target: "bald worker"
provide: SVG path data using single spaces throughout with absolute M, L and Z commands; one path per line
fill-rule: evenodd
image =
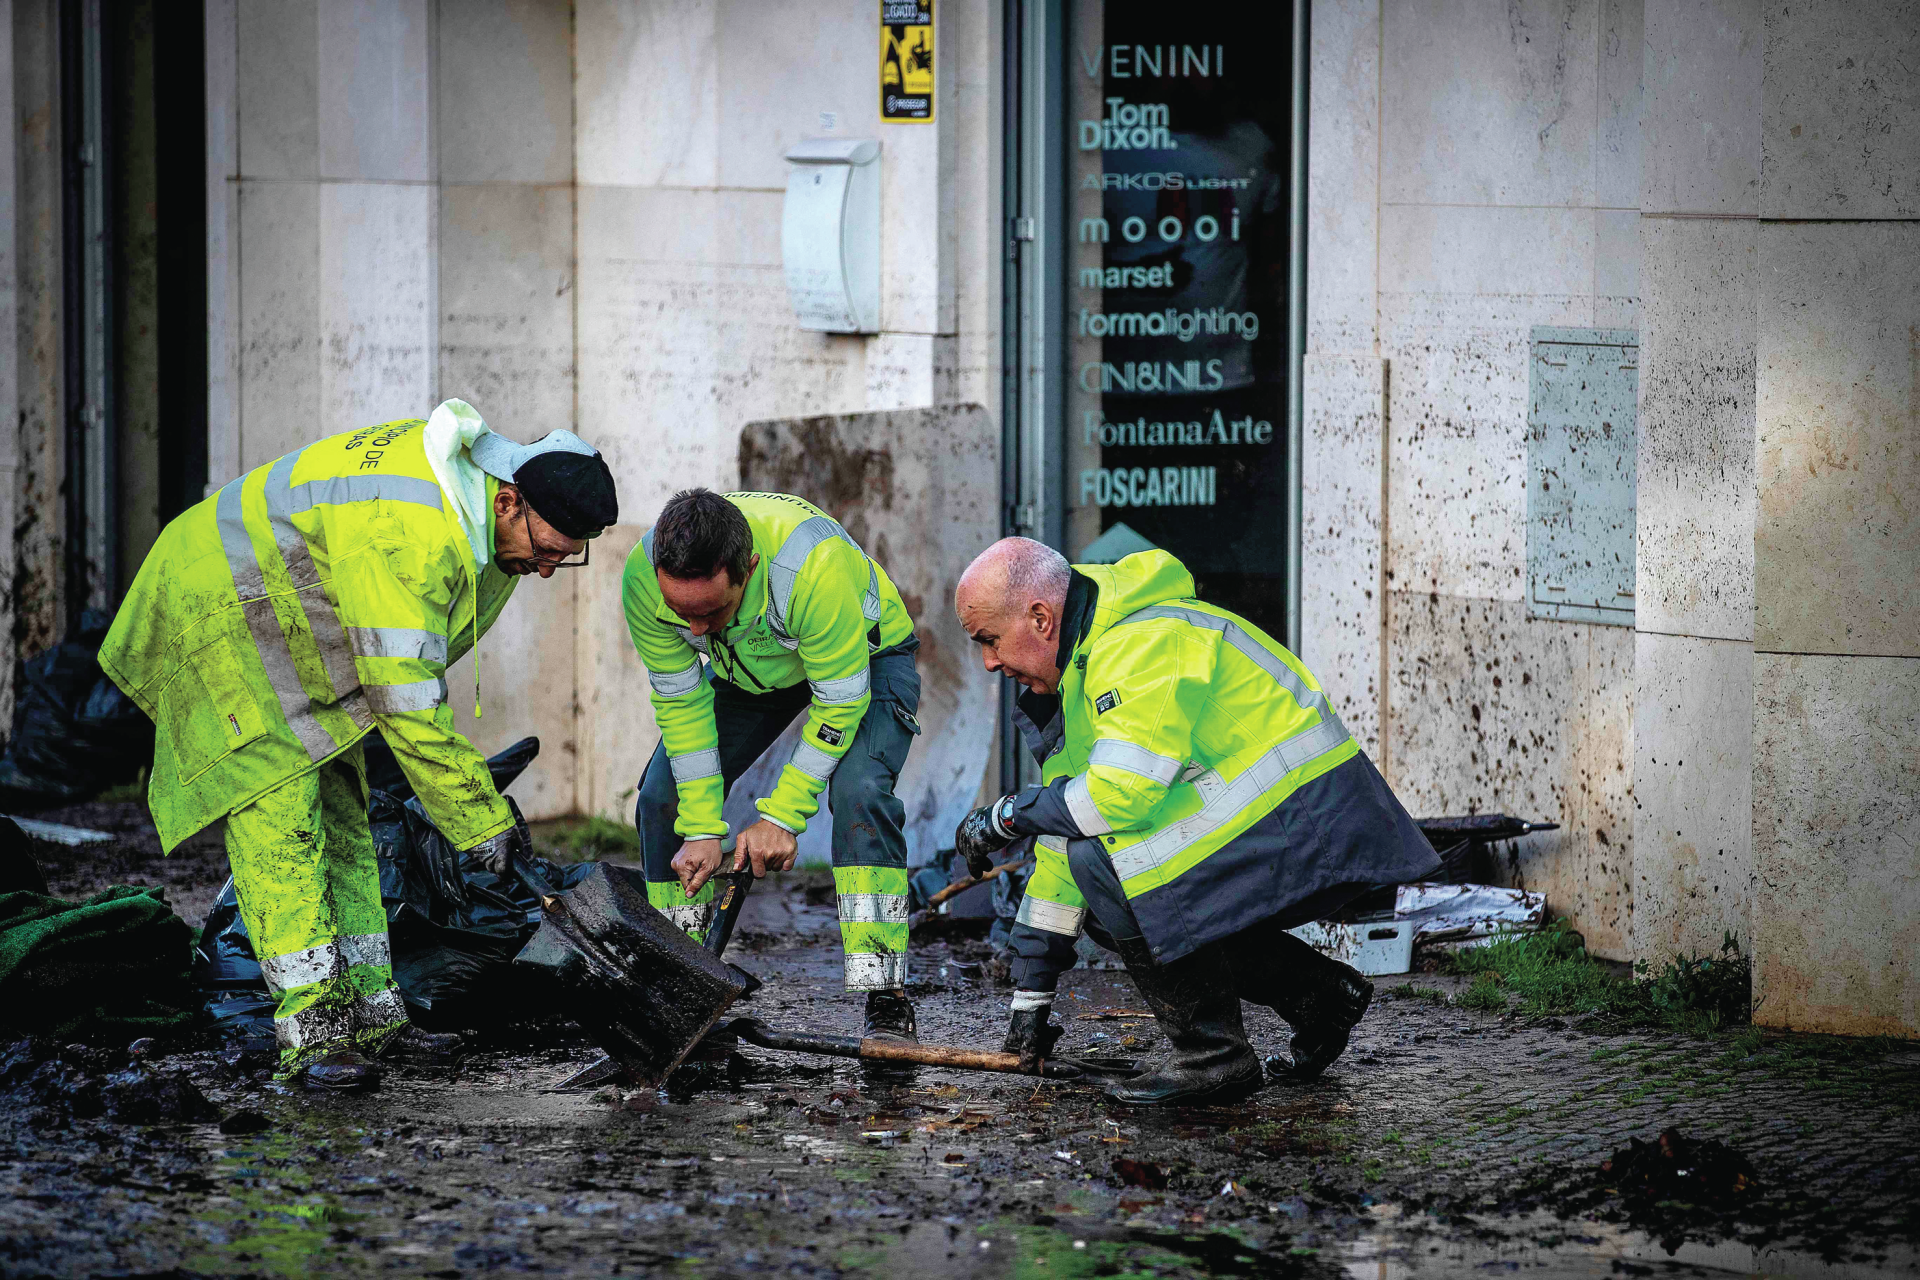
M 1034 836 L 1036 861 L 1012 938 L 1016 989 L 1006 1049 L 1035 1064 L 1060 1034 L 1047 1020 L 1060 974 L 1075 962 L 1074 941 L 1082 930 L 1120 954 L 1172 1050 L 1152 1071 L 1109 1092 L 1133 1105 L 1234 1102 L 1266 1080 L 1241 1023 L 1241 999 L 1273 1008 L 1294 1028 L 1289 1055 L 1269 1064 L 1300 1079 L 1319 1075 L 1341 1053 L 1371 999 L 1371 983 L 1285 931 L 1329 913 L 1372 885 L 1420 879 L 1438 866 L 1432 848 L 1339 720 L 1320 685 L 1293 654 L 1246 619 L 1196 599 L 1193 576 L 1164 550 L 1141 552 L 1112 565 L 1071 565 L 1057 552 L 1033 540 L 1011 537 L 992 546 L 969 567 L 956 592 L 956 613 L 989 670 L 1024 686 L 1015 719 L 1043 772 L 1043 781 L 968 814 L 956 833 L 956 847 L 978 875 L 1007 844 Z

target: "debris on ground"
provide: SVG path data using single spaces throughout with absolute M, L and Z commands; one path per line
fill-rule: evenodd
M 221 1112 L 184 1073 L 162 1069 L 126 1053 L 75 1044 L 63 1046 L 46 1037 L 31 1037 L 15 1042 L 0 1055 L 0 1095 L 12 1094 L 40 1108 L 43 1125 L 54 1127 L 69 1121 L 105 1117 L 124 1124 L 183 1123 L 217 1119 Z
M 53 1036 L 124 1043 L 133 1037 L 175 1034 L 190 1027 L 198 1001 L 191 982 L 192 931 L 170 908 L 163 889 L 120 885 L 77 903 L 25 888 L 0 894 L 0 1034 Z
M 21 664 L 10 738 L 0 759 L 0 812 L 29 813 L 75 803 L 136 779 L 153 760 L 153 727 L 150 719 L 101 671 L 97 653 L 113 618 L 109 612 L 88 609 L 75 636 Z
M 1651 1142 L 1629 1137 L 1629 1145 L 1602 1162 L 1599 1169 L 1609 1186 L 1629 1202 L 1673 1202 L 1687 1205 L 1731 1208 L 1745 1201 L 1757 1189 L 1757 1178 L 1751 1163 L 1737 1151 L 1715 1140 L 1692 1138 L 1668 1128 Z
M 1461 883 L 1416 882 L 1396 887 L 1394 917 L 1412 922 L 1415 945 L 1433 942 L 1457 942 L 1539 930 L 1546 922 L 1545 894 L 1492 885 Z

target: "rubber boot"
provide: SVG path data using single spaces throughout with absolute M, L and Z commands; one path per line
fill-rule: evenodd
M 306 1088 L 319 1091 L 347 1093 L 371 1091 L 379 1084 L 383 1073 L 380 1066 L 365 1054 L 352 1049 L 340 1049 L 327 1053 L 312 1063 L 303 1071 Z
M 1302 1081 L 1317 1078 L 1345 1051 L 1353 1027 L 1358 1024 L 1369 1005 L 1374 986 L 1351 967 L 1321 953 L 1302 940 L 1273 924 L 1250 927 L 1226 942 L 1241 999 L 1273 1009 L 1294 1028 L 1289 1053 L 1267 1059 L 1268 1069 Z
M 1246 1039 L 1233 973 L 1218 945 L 1208 946 L 1170 963 L 1155 962 L 1144 937 L 1119 940 L 1119 952 L 1139 992 L 1171 1046 L 1169 1055 L 1145 1074 L 1112 1086 L 1107 1092 L 1114 1100 L 1133 1105 L 1220 1105 L 1240 1101 L 1258 1090 L 1266 1081 L 1259 1061 Z
M 888 1040 L 904 1043 L 917 1043 L 917 1026 L 913 1006 L 902 990 L 872 991 L 867 993 L 863 1038 Z

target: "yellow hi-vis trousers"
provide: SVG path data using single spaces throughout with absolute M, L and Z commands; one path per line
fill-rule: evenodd
M 328 1051 L 350 1048 L 373 1054 L 408 1024 L 405 1009 L 394 982 L 375 851 L 369 830 L 363 753 L 357 745 L 317 769 L 287 781 L 227 818 L 225 839 L 240 908 L 268 986 L 278 1002 L 275 1018 L 279 1077 L 288 1078 Z

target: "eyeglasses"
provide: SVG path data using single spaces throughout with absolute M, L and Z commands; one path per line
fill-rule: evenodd
M 583 547 L 582 558 L 576 561 L 564 558 L 554 558 L 540 553 L 540 548 L 534 540 L 531 530 L 527 505 L 523 500 L 522 504 L 523 526 L 525 528 L 531 553 L 525 559 L 537 568 L 568 569 L 586 567 L 590 560 L 590 541 Z

